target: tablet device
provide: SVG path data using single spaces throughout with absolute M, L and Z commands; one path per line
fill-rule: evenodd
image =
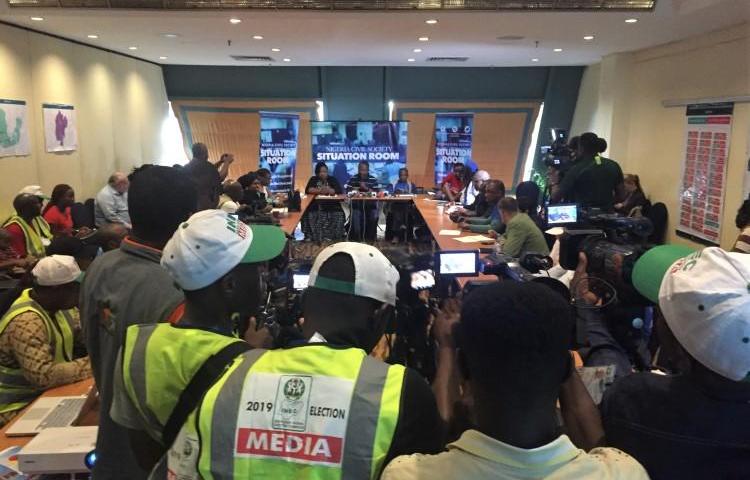
M 479 250 L 468 250 L 441 252 L 437 253 L 435 259 L 435 269 L 439 275 L 462 276 L 474 276 L 478 275 Z

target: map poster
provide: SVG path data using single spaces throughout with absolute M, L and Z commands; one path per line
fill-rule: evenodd
M 677 234 L 708 245 L 719 245 L 720 236 L 730 141 L 731 126 L 733 111 L 733 103 L 706 104 L 688 105 L 686 111 L 686 129 L 682 176 L 679 193 L 680 211 L 677 229 Z
M 27 116 L 27 106 L 25 101 L 6 99 L 0 99 L 0 157 L 9 156 L 24 156 L 30 154 L 30 147 Z
M 45 103 L 43 106 L 43 115 L 46 152 L 58 152 L 73 151 L 77 149 L 76 113 L 73 105 L 53 104 L 49 104 Z

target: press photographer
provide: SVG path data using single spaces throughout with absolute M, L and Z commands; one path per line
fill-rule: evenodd
M 607 142 L 593 133 L 585 133 L 579 137 L 578 152 L 572 165 L 562 177 L 550 182 L 551 203 L 569 202 L 576 203 L 585 208 L 597 208 L 608 212 L 613 210 L 616 196 L 622 197 L 624 192 L 624 177 L 621 169 L 617 162 L 600 155 L 607 149 Z

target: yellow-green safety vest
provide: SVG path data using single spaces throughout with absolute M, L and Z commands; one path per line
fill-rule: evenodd
M 53 317 L 36 302 L 30 296 L 31 289 L 26 289 L 12 305 L 5 315 L 0 320 L 0 335 L 2 335 L 11 321 L 21 314 L 28 312 L 33 312 L 43 319 L 54 353 L 54 363 L 60 363 L 72 361 L 74 339 L 72 325 L 74 321 L 73 310 L 57 311 Z M 13 368 L 0 365 L 0 413 L 18 410 L 25 407 L 44 391 L 28 382 L 20 368 Z
M 147 433 L 161 443 L 163 430 L 183 391 L 206 360 L 230 344 L 241 341 L 236 338 L 194 328 L 178 327 L 167 324 L 150 324 L 128 326 L 122 353 L 122 372 L 116 370 L 115 375 L 121 374 L 126 393 L 139 412 L 147 428 Z
M 23 218 L 14 213 L 3 225 L 4 228 L 12 224 L 16 224 L 20 227 L 24 234 L 26 251 L 27 255 L 30 255 L 39 258 L 46 256 L 46 250 L 43 240 L 49 240 L 53 238 L 49 225 L 43 217 L 38 216 L 33 219 L 30 226 Z
M 405 368 L 399 365 L 388 365 L 368 356 L 360 348 L 339 349 L 320 344 L 311 344 L 294 348 L 270 351 L 252 350 L 240 356 L 205 395 L 200 406 L 187 421 L 166 457 L 167 478 L 222 480 L 241 478 L 266 479 L 289 478 L 315 480 L 357 480 L 378 478 L 392 443 L 398 419 Z

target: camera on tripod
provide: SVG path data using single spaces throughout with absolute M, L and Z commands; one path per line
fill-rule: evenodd
M 575 153 L 568 144 L 568 132 L 564 129 L 556 129 L 551 129 L 552 142 L 550 145 L 541 147 L 542 161 L 548 167 L 554 168 L 562 173 L 567 171 L 572 164 Z

